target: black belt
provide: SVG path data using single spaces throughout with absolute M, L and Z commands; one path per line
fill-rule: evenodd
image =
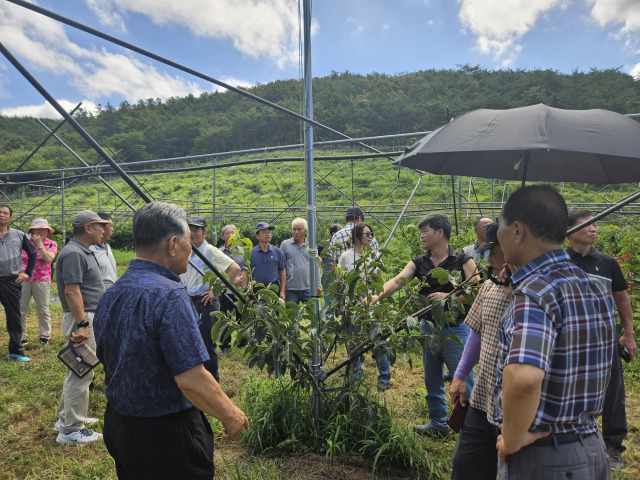
M 557 434 L 553 433 L 550 435 L 539 439 L 532 443 L 531 446 L 555 446 L 559 445 L 572 443 L 589 437 L 596 434 L 598 432 L 593 432 L 591 433 L 586 433 L 582 434 L 576 433 L 561 433 Z
M 3 283 L 12 282 L 16 280 L 18 275 L 11 275 L 9 276 L 0 276 L 0 283 Z

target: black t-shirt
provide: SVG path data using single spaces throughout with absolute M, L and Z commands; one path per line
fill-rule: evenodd
M 573 263 L 584 271 L 589 274 L 596 275 L 610 279 L 612 282 L 612 292 L 616 292 L 623 291 L 628 289 L 628 285 L 619 265 L 616 259 L 609 255 L 603 253 L 592 248 L 588 254 L 583 256 L 569 247 L 565 250 Z
M 422 295 L 427 296 L 432 293 L 437 292 L 450 293 L 455 287 L 450 283 L 440 284 L 437 278 L 430 276 L 429 272 L 435 268 L 431 258 L 431 251 L 412 260 L 416 268 L 416 276 L 427 283 L 419 292 Z M 442 268 L 450 272 L 457 270 L 462 273 L 462 279 L 466 278 L 463 267 L 473 257 L 453 249 L 453 247 L 449 246 L 449 254 L 447 258 L 436 267 Z M 456 320 L 456 324 L 462 323 L 467 314 L 460 312 Z M 425 319 L 431 320 L 431 313 L 429 310 L 425 315 Z

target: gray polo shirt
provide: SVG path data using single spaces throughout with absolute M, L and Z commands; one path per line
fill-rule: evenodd
M 306 249 L 306 244 L 300 245 L 292 238 L 283 241 L 280 247 L 285 257 L 286 271 L 286 290 L 295 291 L 302 291 L 310 289 L 309 264 L 309 258 Z M 316 265 L 315 271 L 316 273 L 316 285 L 320 287 L 320 272 Z
M 36 262 L 37 254 L 33 246 L 22 231 L 8 227 L 7 233 L 0 240 L 0 277 L 18 275 L 22 269 L 22 251 L 25 250 L 30 258 L 25 273 L 30 277 Z
M 116 282 L 118 278 L 116 261 L 108 244 L 104 246 L 97 244 L 99 245 L 91 245 L 90 248 L 93 252 L 99 266 L 103 280 L 104 285 L 106 290 L 108 288 Z
M 100 297 L 104 294 L 105 290 L 100 268 L 92 250 L 77 240 L 72 238 L 62 250 L 57 259 L 56 264 L 56 280 L 58 293 L 64 312 L 70 312 L 64 293 L 64 288 L 66 284 L 79 284 L 85 311 L 91 312 L 95 311 Z

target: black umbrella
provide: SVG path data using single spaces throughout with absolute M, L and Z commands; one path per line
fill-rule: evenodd
M 433 174 L 535 181 L 597 183 L 609 184 L 640 181 L 640 123 L 623 115 L 605 110 L 563 110 L 539 104 L 533 106 L 504 110 L 479 109 L 465 114 L 426 136 L 409 148 L 393 163 Z

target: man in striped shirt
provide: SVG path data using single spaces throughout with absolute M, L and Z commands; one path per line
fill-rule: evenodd
M 615 335 L 614 304 L 605 279 L 593 279 L 573 264 L 561 246 L 566 233 L 568 221 L 567 207 L 561 196 L 551 187 L 540 185 L 520 189 L 509 198 L 499 218 L 498 239 L 505 255 L 505 262 L 521 267 L 511 278 L 513 285 L 512 299 L 499 330 L 501 351 L 499 357 L 496 398 L 496 422 L 501 430 L 497 444 L 499 458 L 499 479 L 517 478 L 522 479 L 558 478 L 610 479 L 609 465 L 603 440 L 598 432 L 597 417 L 601 414 L 616 341 Z

